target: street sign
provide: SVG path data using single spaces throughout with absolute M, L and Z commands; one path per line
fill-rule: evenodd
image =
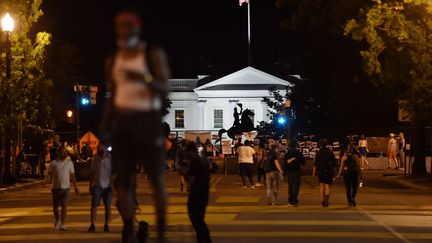
M 398 103 L 398 121 L 401 122 L 411 122 L 411 113 L 408 111 L 406 105 L 407 107 L 408 101 L 406 100 L 399 100 Z

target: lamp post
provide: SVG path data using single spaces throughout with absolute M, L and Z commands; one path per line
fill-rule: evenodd
M 11 42 L 10 37 L 11 33 L 14 29 L 14 21 L 10 14 L 6 13 L 1 22 L 2 28 L 5 33 L 6 37 L 6 79 L 9 80 L 11 79 Z
M 10 37 L 11 33 L 14 29 L 14 21 L 10 14 L 6 13 L 1 21 L 1 26 L 3 31 L 5 32 L 6 40 L 5 47 L 6 45 L 6 81 L 10 82 L 11 76 L 11 42 Z M 10 137 L 5 134 L 3 134 L 4 138 L 2 139 L 4 142 L 2 146 L 4 151 L 4 159 L 3 163 L 4 165 L 4 169 L 3 182 L 12 182 L 14 179 L 11 173 L 11 160 L 10 162 L 11 154 L 11 142 Z M 3 133 L 8 133 L 5 129 Z
M 288 98 L 287 98 L 284 103 L 285 110 L 285 114 L 287 118 L 286 133 L 286 137 L 288 143 L 291 139 L 291 121 L 292 123 L 291 114 L 291 109 L 292 101 Z

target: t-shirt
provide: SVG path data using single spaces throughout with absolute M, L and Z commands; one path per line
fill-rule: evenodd
M 264 171 L 267 173 L 275 171 L 278 171 L 275 161 L 276 159 L 277 161 L 277 157 L 273 156 L 268 156 L 265 163 L 264 167 Z
M 366 148 L 367 146 L 367 140 L 359 140 L 359 147 L 361 147 Z
M 75 173 L 74 172 L 74 167 L 73 163 L 70 159 L 67 159 L 63 160 L 55 160 L 51 161 L 50 165 L 49 170 L 52 176 L 52 182 L 53 180 L 52 187 L 54 189 L 69 189 L 70 187 L 70 175 Z
M 255 150 L 252 148 L 251 147 L 242 145 L 243 146 L 239 146 L 236 151 L 239 157 L 238 161 L 240 162 L 238 163 L 249 163 L 253 164 L 253 155 L 255 154 Z
M 332 173 L 335 171 L 333 171 L 336 165 L 335 156 L 329 149 L 325 148 L 324 149 L 320 149 L 315 158 L 315 166 L 317 170 L 318 173 Z
M 94 187 L 95 186 L 99 186 L 103 188 L 107 188 L 111 186 L 111 160 L 109 157 L 103 158 L 100 156 L 95 156 L 92 161 L 90 167 L 90 168 L 93 173 L 93 178 L 92 178 Z
M 285 163 L 286 161 L 285 168 L 286 172 L 297 172 L 301 171 L 301 165 L 305 165 L 305 161 L 302 153 L 299 151 L 295 149 L 291 149 L 289 150 L 288 150 L 285 156 Z

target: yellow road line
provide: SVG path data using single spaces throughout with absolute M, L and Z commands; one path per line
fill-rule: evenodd
M 260 200 L 260 198 L 255 196 L 220 196 L 216 201 L 216 203 L 251 203 L 249 202 L 258 203 Z
M 216 177 L 218 178 L 212 181 L 211 182 L 210 190 L 211 192 L 215 192 L 216 190 L 216 186 L 218 182 L 223 178 L 219 176 L 220 177 Z M 213 176 L 212 179 L 214 178 Z

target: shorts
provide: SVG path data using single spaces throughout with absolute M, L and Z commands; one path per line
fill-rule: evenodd
M 360 147 L 359 150 L 360 155 L 362 156 L 366 156 L 367 155 L 367 151 L 366 147 Z
M 53 189 L 51 190 L 52 194 L 52 202 L 54 207 L 58 207 L 67 205 L 69 197 L 69 189 Z
M 240 176 L 252 176 L 252 174 L 253 164 L 249 163 L 240 163 L 239 166 L 239 172 Z
M 111 205 L 112 199 L 112 189 L 111 187 L 105 188 L 103 188 L 99 186 L 94 186 L 92 190 L 92 207 L 96 207 L 100 205 L 100 203 L 101 197 L 105 207 L 106 207 Z
M 329 173 L 320 173 L 322 174 L 318 174 L 319 183 L 330 184 L 334 183 L 333 182 L 333 175 Z
M 396 156 L 397 152 L 395 151 L 389 151 L 388 153 L 388 157 L 391 158 L 396 158 Z

